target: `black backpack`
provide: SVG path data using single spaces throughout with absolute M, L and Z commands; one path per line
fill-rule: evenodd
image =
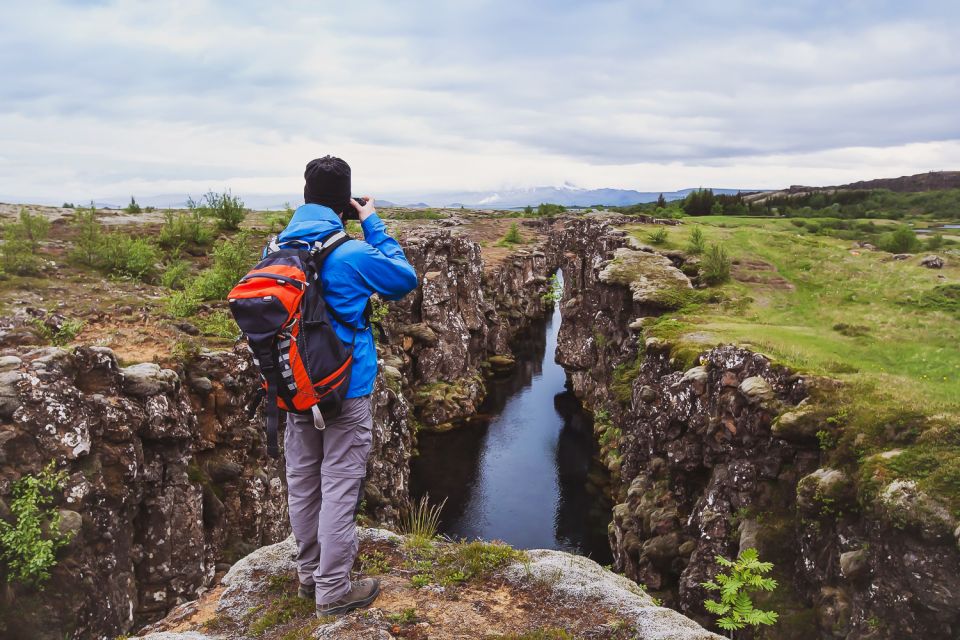
M 349 385 L 353 355 L 353 343 L 345 347 L 330 322 L 330 316 L 354 331 L 354 342 L 359 328 L 341 320 L 324 300 L 320 274 L 326 259 L 335 249 L 351 239 L 343 230 L 332 233 L 312 245 L 302 241 L 279 244 L 275 237 L 264 251 L 263 258 L 228 294 L 230 309 L 245 338 L 261 377 L 261 387 L 254 402 L 250 406 L 251 418 L 261 399 L 266 398 L 267 453 L 274 458 L 279 456 L 278 433 L 279 409 L 300 414 L 312 414 L 317 428 L 323 428 L 323 420 L 338 416 Z

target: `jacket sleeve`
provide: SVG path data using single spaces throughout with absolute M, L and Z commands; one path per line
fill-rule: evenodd
M 398 242 L 387 234 L 385 224 L 374 212 L 361 224 L 367 246 L 366 251 L 358 255 L 355 267 L 360 278 L 374 291 L 386 300 L 398 300 L 417 287 L 418 281 L 414 268 L 409 264 Z

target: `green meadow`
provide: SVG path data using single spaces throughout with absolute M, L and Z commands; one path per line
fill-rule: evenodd
M 694 297 L 716 301 L 691 303 L 658 319 L 646 332 L 675 344 L 679 353 L 695 353 L 720 343 L 735 343 L 748 346 L 797 371 L 842 383 L 814 400 L 826 406 L 822 443 L 836 463 L 861 461 L 873 453 L 901 447 L 936 464 L 898 465 L 894 475 L 914 477 L 960 511 L 960 251 L 954 246 L 931 252 L 923 250 L 907 260 L 894 260 L 892 254 L 855 247 L 855 242 L 814 233 L 794 225 L 790 219 L 711 216 L 685 219 L 682 225 L 669 228 L 666 241 L 656 247 L 660 250 L 687 250 L 692 229 L 700 227 L 707 244 L 720 243 L 732 259 L 732 279 L 708 290 L 712 295 Z M 650 243 L 650 234 L 663 226 L 633 224 L 627 230 L 641 242 Z M 941 269 L 929 269 L 918 264 L 929 252 L 943 256 L 947 264 Z

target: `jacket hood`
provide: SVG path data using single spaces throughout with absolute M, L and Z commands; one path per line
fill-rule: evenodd
M 294 240 L 302 240 L 311 244 L 316 241 L 331 233 L 344 228 L 342 222 L 333 210 L 325 206 L 313 203 L 309 203 L 301 206 L 296 210 L 287 226 L 278 237 L 278 241 L 282 243 Z

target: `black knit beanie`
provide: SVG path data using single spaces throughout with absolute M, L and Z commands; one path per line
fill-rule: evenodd
M 338 213 L 350 212 L 351 206 L 351 170 L 349 165 L 342 159 L 328 155 L 311 161 L 306 165 L 305 174 L 304 199 L 305 203 L 314 203 L 326 206 Z

